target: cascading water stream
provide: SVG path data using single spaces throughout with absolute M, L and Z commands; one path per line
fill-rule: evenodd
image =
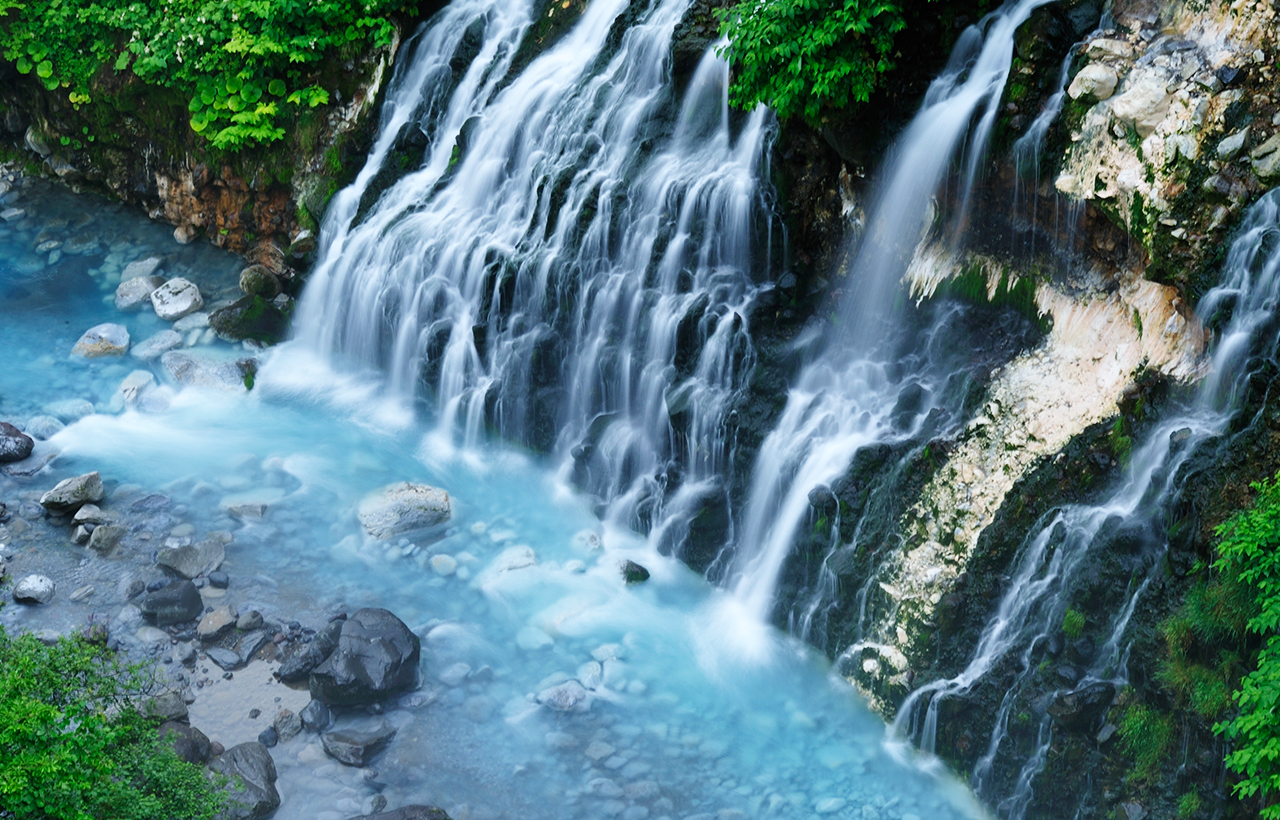
M 768 621 L 776 604 L 776 586 L 802 520 L 810 511 L 809 493 L 843 475 L 859 450 L 873 444 L 902 442 L 914 438 L 935 408 L 949 372 L 926 358 L 916 361 L 904 376 L 892 361 L 895 344 L 890 320 L 903 273 L 917 245 L 933 226 L 933 201 L 958 154 L 962 171 L 954 231 L 962 231 L 969 197 L 1011 66 L 1015 31 L 1035 9 L 1051 0 L 1018 0 L 993 13 L 963 33 L 944 72 L 931 84 L 922 108 L 893 149 L 864 237 L 851 267 L 854 277 L 841 308 L 841 321 L 792 388 L 780 420 L 764 442 L 756 459 L 732 580 L 735 605 L 756 621 Z M 894 411 L 903 389 L 921 390 L 928 398 L 907 421 Z
M 449 5 L 445 19 L 429 28 L 390 89 L 382 134 L 357 182 L 339 197 L 325 222 L 322 257 L 300 308 L 300 342 L 339 363 L 387 370 L 392 393 L 410 401 L 424 389 L 437 411 L 436 453 L 478 445 L 489 426 L 507 437 L 559 454 L 563 474 L 608 504 L 607 518 L 652 532 L 668 548 L 679 547 L 685 523 L 710 495 L 724 494 L 724 414 L 753 358 L 744 315 L 755 292 L 751 257 L 770 255 L 753 233 L 763 196 L 757 187 L 771 120 L 763 109 L 732 123 L 727 104 L 727 65 L 709 52 L 691 78 L 678 105 L 668 62 L 672 32 L 686 11 L 687 0 L 656 1 L 619 37 L 617 22 L 628 6 L 619 0 L 593 1 L 573 28 L 514 77 L 506 75 L 530 14 L 526 3 L 509 1 Z M 421 128 L 430 138 L 422 165 L 383 192 L 366 215 L 360 208 L 404 126 Z M 467 38 L 481 41 L 478 52 L 446 101 L 437 90 Z
M 981 795 L 988 785 L 993 762 L 1006 738 L 1010 709 L 1035 669 L 1033 650 L 1060 627 L 1080 570 L 1107 522 L 1144 523 L 1158 515 L 1176 492 L 1180 469 L 1199 445 L 1224 433 L 1240 405 L 1250 374 L 1251 355 L 1274 357 L 1280 344 L 1280 329 L 1274 310 L 1280 298 L 1280 191 L 1272 191 L 1251 208 L 1224 264 L 1223 282 L 1203 297 L 1198 313 L 1206 322 L 1216 315 L 1231 314 L 1214 347 L 1208 372 L 1191 403 L 1159 424 L 1140 447 L 1134 450 L 1122 482 L 1104 502 L 1094 505 L 1071 505 L 1055 511 L 1038 531 L 1029 534 L 1015 562 L 1015 571 L 966 668 L 953 678 L 931 682 L 915 690 L 901 706 L 892 732 L 931 751 L 937 733 L 941 703 L 969 692 L 1012 652 L 1019 652 L 1017 672 L 1004 697 L 989 739 L 988 751 L 975 768 L 974 785 Z M 1102 682 L 1123 683 L 1126 677 L 1123 635 L 1138 600 L 1162 564 L 1154 561 L 1147 577 L 1126 593 L 1124 605 L 1113 616 L 1109 637 L 1077 687 Z M 1036 752 L 1024 764 L 1014 789 L 997 807 L 1001 816 L 1016 820 L 1024 815 L 1051 737 L 1051 723 L 1047 714 L 1041 720 Z M 1168 543 L 1161 539 L 1158 548 L 1163 553 Z

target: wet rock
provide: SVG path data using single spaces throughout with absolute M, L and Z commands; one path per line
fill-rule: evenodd
M 239 653 L 233 650 L 220 647 L 215 647 L 207 650 L 206 654 L 209 659 L 225 671 L 233 671 L 239 669 L 243 664 L 242 659 Z
M 269 726 L 258 734 L 258 742 L 269 748 L 274 747 L 279 741 L 279 734 L 277 730 L 274 726 Z
M 203 642 L 211 642 L 228 633 L 236 624 L 237 614 L 233 606 L 227 605 L 215 609 L 203 616 L 197 626 L 197 635 Z
M 213 571 L 208 574 L 209 586 L 219 589 L 226 589 L 229 585 L 229 578 L 226 572 L 219 571 Z
M 156 563 L 171 570 L 182 578 L 190 579 L 207 574 L 219 568 L 225 559 L 225 545 L 218 539 L 207 539 L 196 544 L 161 550 L 157 556 Z
M 245 368 L 242 362 L 199 356 L 177 350 L 164 353 L 160 361 L 176 382 L 186 386 L 211 387 L 232 392 L 243 391 L 245 387 Z
M 641 565 L 630 560 L 626 560 L 620 566 L 621 572 L 627 584 L 640 583 L 648 580 L 650 576 L 649 571 Z
M 358 512 L 359 518 L 366 531 L 376 538 L 385 539 L 398 534 L 433 527 L 443 523 L 449 519 L 451 514 L 450 498 L 446 491 L 426 485 L 405 482 L 385 487 L 368 496 L 360 502 Z
M 247 296 L 210 314 L 209 323 L 220 338 L 226 341 L 242 341 L 248 339 L 266 343 L 273 343 L 283 338 L 288 330 L 288 318 L 274 303 L 259 296 Z
M 70 424 L 94 413 L 95 409 L 93 404 L 83 399 L 68 399 L 46 404 L 44 410 L 64 423 Z
M 326 660 L 337 646 L 343 621 L 333 621 L 321 630 L 310 643 L 302 644 L 294 654 L 284 660 L 276 675 L 284 682 L 295 682 L 306 680 L 312 671 Z
M 1068 89 L 1068 96 L 1072 99 L 1079 99 L 1086 96 L 1101 101 L 1111 97 L 1118 83 L 1118 76 L 1114 69 L 1106 65 L 1098 63 L 1094 63 L 1084 67 L 1074 78 Z
M 240 616 L 236 623 L 236 628 L 246 632 L 260 629 L 263 625 L 264 621 L 261 613 L 256 610 L 252 610 Z
M 140 276 L 136 278 L 124 279 L 116 288 L 114 303 L 116 308 L 121 311 L 132 312 L 140 310 L 146 306 L 150 306 L 152 293 L 165 282 L 163 278 L 154 276 Z
M 63 480 L 41 497 L 40 504 L 48 510 L 57 513 L 72 513 L 86 503 L 96 503 L 104 498 L 104 489 L 100 475 L 97 471 Z
M 104 511 L 95 504 L 90 503 L 84 505 L 77 511 L 73 517 L 73 522 L 80 524 L 90 524 L 95 526 L 114 523 L 116 519 L 114 515 Z
M 180 759 L 193 764 L 205 764 L 211 756 L 211 745 L 207 736 L 198 729 L 185 723 L 174 721 L 170 721 L 161 725 L 159 732 L 160 738 L 168 743 Z
M 1265 181 L 1280 176 L 1280 132 L 1251 151 L 1250 155 L 1255 173 Z
M 257 820 L 268 815 L 280 806 L 280 797 L 275 785 L 277 775 L 274 763 L 267 748 L 260 743 L 249 742 L 228 749 L 210 764 L 211 769 L 227 777 L 229 781 L 224 791 L 226 802 L 222 812 L 217 816 L 219 820 Z
M 174 321 L 198 310 L 203 307 L 204 301 L 198 287 L 194 283 L 179 277 L 169 280 L 155 289 L 150 297 L 157 316 L 165 321 Z
M 158 626 L 164 626 L 193 620 L 200 616 L 204 608 L 204 604 L 196 587 L 188 580 L 176 580 L 159 589 L 149 592 L 144 599 L 141 606 L 141 612 Z
M 185 720 L 188 715 L 187 705 L 179 692 L 168 691 L 150 698 L 144 703 L 142 710 L 144 715 L 161 719 L 163 721 L 172 721 Z
M 112 409 L 119 410 L 122 406 L 134 408 L 142 403 L 147 393 L 155 387 L 155 377 L 151 372 L 142 370 L 135 370 L 122 381 L 118 388 L 112 403 Z
M 421 641 L 400 619 L 385 609 L 364 608 L 343 621 L 337 647 L 310 675 L 309 684 L 312 697 L 328 704 L 357 705 L 376 702 L 387 696 L 412 688 L 416 683 Z
M 264 631 L 258 630 L 244 635 L 237 641 L 234 649 L 243 663 L 249 663 L 265 645 L 270 642 L 270 636 Z
M 94 530 L 88 542 L 88 547 L 101 554 L 107 554 L 117 546 L 125 534 L 125 529 L 119 526 L 111 525 L 99 525 Z
M 162 259 L 156 256 L 152 256 L 132 262 L 126 266 L 121 273 L 121 281 L 128 281 L 137 278 L 145 278 L 152 277 L 157 271 L 162 263 Z M 162 284 L 164 280 L 160 279 L 158 284 Z
M 198 311 L 175 321 L 172 327 L 173 330 L 179 333 L 186 333 L 193 330 L 202 329 L 209 327 L 209 313 Z
M 146 340 L 134 346 L 131 351 L 132 356 L 144 361 L 151 361 L 170 351 L 181 347 L 183 343 L 183 337 L 178 333 L 172 330 L 165 330 L 150 337 Z
M 26 433 L 33 438 L 39 440 L 48 440 L 65 428 L 64 424 L 54 417 L 47 415 L 37 415 L 28 420 L 26 426 Z
M 34 442 L 32 438 L 8 423 L 0 422 L 0 462 L 6 463 L 20 461 L 29 457 L 34 449 Z
M 537 701 L 553 710 L 562 712 L 577 711 L 583 711 L 589 707 L 589 693 L 577 680 L 571 680 L 544 690 L 537 695 Z
M 373 731 L 346 730 L 323 733 L 321 739 L 325 752 L 345 765 L 359 767 L 366 765 L 372 757 L 385 748 L 395 736 L 397 730 L 385 721 Z
M 87 544 L 93 531 L 82 524 L 76 526 L 73 532 L 72 539 L 75 544 Z
M 281 742 L 286 742 L 301 733 L 303 726 L 301 718 L 289 709 L 282 709 L 277 714 L 272 724 L 277 732 Z
M 1114 701 L 1116 690 L 1114 685 L 1108 682 L 1096 682 L 1072 691 L 1056 695 L 1049 705 L 1047 711 L 1057 724 L 1071 731 L 1091 731 Z
M 1246 146 L 1250 135 L 1250 128 L 1246 127 L 1220 141 L 1217 147 L 1217 156 L 1224 161 L 1230 161 L 1236 158 Z
M 452 820 L 445 811 L 437 808 L 419 805 L 410 805 L 388 812 L 384 812 L 373 814 L 362 815 L 350 818 L 348 820 Z
M 56 584 L 50 579 L 44 576 L 32 574 L 23 578 L 15 585 L 12 595 L 16 602 L 26 604 L 45 604 L 53 599 L 56 589 Z
M 129 350 L 130 338 L 127 329 L 120 324 L 105 323 L 93 327 L 86 331 L 75 344 L 72 350 L 72 355 L 88 358 L 95 358 L 107 356 L 122 356 Z
M 279 279 L 263 265 L 253 265 L 242 270 L 239 276 L 239 286 L 242 292 L 249 296 L 258 296 L 268 300 L 272 299 L 281 293 L 281 285 Z
M 299 715 L 304 729 L 309 732 L 320 732 L 329 726 L 332 721 L 332 716 L 328 706 L 317 700 L 311 700 Z

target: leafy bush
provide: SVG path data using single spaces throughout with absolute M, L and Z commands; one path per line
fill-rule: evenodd
M 206 820 L 218 811 L 222 800 L 202 769 L 178 759 L 157 737 L 155 721 L 141 716 L 134 704 L 147 690 L 148 679 L 140 668 L 123 668 L 110 651 L 77 637 L 61 639 L 55 646 L 45 646 L 29 634 L 10 637 L 0 628 L 0 771 L 0 815 L 18 820 L 170 820 L 177 817 Z
M 783 120 L 799 114 L 817 123 L 824 108 L 841 108 L 851 101 L 866 102 L 882 74 L 892 69 L 893 38 L 905 25 L 902 7 L 896 0 L 845 0 L 834 4 L 817 0 L 744 0 L 736 6 L 716 11 L 721 33 L 732 42 L 721 51 L 734 67 L 735 75 L 730 91 L 731 103 L 747 110 L 759 104 L 770 105 Z
M 234 150 L 246 144 L 279 140 L 285 135 L 278 122 L 282 106 L 315 107 L 329 102 L 329 92 L 315 83 L 316 71 L 324 61 L 390 43 L 395 29 L 388 15 L 398 12 L 413 13 L 414 5 L 404 0 L 55 0 L 0 0 L 0 53 L 25 75 L 34 72 L 48 90 L 67 89 L 70 101 L 77 105 L 91 101 L 101 88 L 103 72 L 130 72 L 148 83 L 175 90 L 190 100 L 190 126 L 218 148 Z
M 1073 608 L 1069 608 L 1064 615 L 1063 619 L 1062 628 L 1063 633 L 1070 639 L 1078 639 L 1082 634 L 1086 625 L 1086 616 Z
M 1147 785 L 1154 781 L 1159 771 L 1159 767 L 1167 751 L 1173 736 L 1173 722 L 1170 716 L 1141 703 L 1136 703 L 1127 709 L 1118 728 L 1123 750 L 1135 760 L 1135 767 L 1130 776 L 1130 780 Z
M 1247 622 L 1249 632 L 1269 638 L 1259 655 L 1256 669 L 1244 678 L 1240 690 L 1233 696 L 1241 711 L 1234 719 L 1219 724 L 1214 728 L 1233 742 L 1235 748 L 1226 758 L 1227 767 L 1242 777 L 1232 789 L 1241 798 L 1263 793 L 1275 794 L 1280 788 L 1280 700 L 1280 635 L 1276 634 L 1280 621 L 1280 484 L 1273 480 L 1252 485 L 1257 494 L 1253 507 L 1236 515 L 1218 528 L 1217 533 L 1222 539 L 1215 569 L 1235 577 L 1253 591 L 1257 606 Z M 1280 820 L 1280 803 L 1262 808 L 1260 816 L 1266 820 Z

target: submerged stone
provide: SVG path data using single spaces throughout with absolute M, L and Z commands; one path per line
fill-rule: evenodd
M 34 447 L 34 440 L 12 425 L 4 422 L 0 422 L 0 462 L 6 463 L 20 461 L 30 456 Z
M 273 303 L 257 295 L 247 296 L 209 314 L 209 324 L 221 339 L 229 341 L 253 340 L 266 343 L 273 343 L 283 338 L 288 330 L 288 317 Z
M 360 502 L 358 516 L 366 531 L 376 538 L 384 539 L 403 533 L 437 526 L 448 520 L 451 514 L 450 498 L 446 491 L 426 485 L 405 482 L 382 488 Z
M 52 512 L 59 513 L 72 513 L 87 503 L 94 503 L 102 500 L 105 491 L 99 473 L 95 471 L 90 473 L 66 479 L 60 482 L 42 496 L 40 500 L 41 505 Z
M 84 333 L 73 347 L 71 354 L 85 358 L 95 358 L 107 356 L 123 356 L 128 350 L 130 343 L 130 337 L 126 328 L 120 324 L 104 323 L 91 328 Z
M 325 752 L 343 764 L 358 767 L 366 765 L 371 758 L 387 746 L 396 734 L 397 730 L 385 721 L 372 731 L 347 730 L 324 733 L 321 738 Z

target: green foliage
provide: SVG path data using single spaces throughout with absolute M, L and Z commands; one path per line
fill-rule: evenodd
M 391 43 L 394 32 L 391 13 L 413 13 L 415 5 L 405 0 L 88 0 L 0 0 L 0 53 L 25 75 L 33 71 L 47 89 L 69 88 L 69 99 L 77 105 L 90 101 L 109 84 L 110 74 L 129 71 L 147 83 L 172 89 L 189 98 L 190 127 L 219 149 L 238 150 L 242 145 L 280 140 L 285 132 L 278 122 L 285 104 L 300 110 L 328 104 L 330 92 L 314 84 L 317 70 L 324 61 Z
M 1178 802 L 1178 816 L 1181 818 L 1192 818 L 1202 810 L 1204 803 L 1197 789 L 1193 788 L 1182 796 Z
M 1079 638 L 1082 634 L 1086 624 L 1086 616 L 1073 608 L 1069 608 L 1064 615 L 1063 619 L 1062 630 L 1067 637 L 1073 639 Z
M 147 690 L 148 679 L 140 668 L 123 668 L 110 651 L 77 637 L 61 639 L 55 646 L 46 646 L 28 634 L 11 638 L 0 628 L 0 788 L 0 808 L 15 820 L 166 820 L 177 817 L 207 820 L 222 806 L 215 786 L 199 767 L 181 761 L 157 737 L 154 720 L 143 717 L 133 705 Z
M 816 124 L 824 109 L 840 109 L 852 101 L 865 102 L 884 74 L 893 68 L 894 39 L 905 26 L 902 4 L 896 0 L 843 0 L 834 4 L 817 0 L 743 0 L 736 6 L 716 11 L 721 33 L 731 41 L 721 52 L 732 64 L 735 74 L 730 91 L 731 103 L 746 110 L 761 104 L 770 105 L 783 120 L 798 115 Z
M 1148 785 L 1154 782 L 1173 737 L 1173 722 L 1170 715 L 1163 714 L 1144 704 L 1136 703 L 1127 709 L 1118 728 L 1122 747 L 1125 753 L 1134 759 L 1135 767 L 1129 776 L 1130 781 Z
M 1235 577 L 1253 593 L 1256 605 L 1246 622 L 1248 632 L 1270 637 L 1259 655 L 1256 670 L 1246 676 L 1234 697 L 1240 711 L 1236 717 L 1215 726 L 1215 730 L 1227 737 L 1236 747 L 1226 758 L 1227 767 L 1242 777 L 1233 787 L 1234 794 L 1242 798 L 1264 793 L 1274 794 L 1280 787 L 1280 683 L 1280 636 L 1275 634 L 1280 623 L 1280 484 L 1274 480 L 1253 484 L 1257 496 L 1252 507 L 1237 514 L 1218 528 L 1217 533 L 1222 539 L 1215 569 Z M 1265 820 L 1280 820 L 1280 803 L 1262 808 L 1260 816 Z

